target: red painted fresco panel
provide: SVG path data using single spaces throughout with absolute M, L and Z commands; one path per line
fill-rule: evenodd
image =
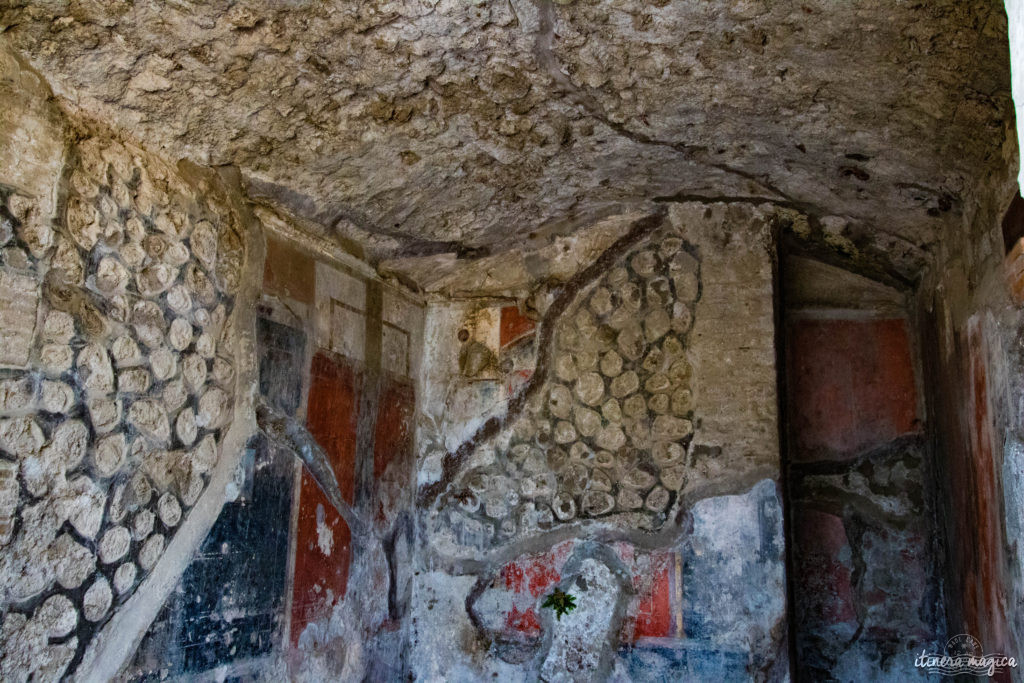
M 795 437 L 795 460 L 850 457 L 863 450 L 883 444 L 894 438 L 917 430 L 917 399 L 911 348 L 905 321 L 900 319 L 876 320 L 802 319 L 792 323 L 788 340 L 791 419 Z
M 388 525 L 402 507 L 412 503 L 412 484 L 413 456 L 412 447 L 415 395 L 413 387 L 409 384 L 387 377 L 383 380 L 378 406 L 374 446 L 374 504 L 377 520 Z
M 633 642 L 639 638 L 669 638 L 675 635 L 674 622 L 678 605 L 674 607 L 672 574 L 676 557 L 674 552 L 659 552 L 648 555 L 636 555 L 631 544 L 622 544 L 616 548 L 624 563 L 634 571 L 633 584 L 638 594 L 630 601 L 622 631 L 623 642 Z M 505 565 L 500 571 L 496 585 L 508 591 L 510 607 L 505 613 L 505 626 L 508 630 L 528 635 L 538 635 L 541 628 L 536 606 L 562 579 L 561 572 L 574 546 L 571 540 L 554 547 L 550 552 L 522 557 Z
M 334 468 L 342 494 L 346 501 L 352 504 L 354 496 L 354 472 L 356 449 L 356 432 L 358 420 L 358 404 L 361 378 L 355 367 L 345 358 L 324 352 L 317 352 L 312 361 L 307 423 L 310 432 L 327 453 Z
M 640 588 L 640 593 L 635 602 L 635 612 L 630 608 L 629 617 L 633 623 L 633 639 L 648 637 L 664 638 L 672 636 L 672 607 L 670 574 L 673 558 L 672 553 L 657 553 L 652 555 L 650 564 L 651 576 L 634 576 L 634 586 Z
M 349 570 L 351 533 L 346 524 L 320 490 L 314 478 L 304 469 L 301 486 L 296 542 L 291 636 L 293 644 L 297 644 L 303 628 L 309 623 L 327 615 L 333 603 L 345 595 Z M 307 426 L 326 453 L 334 469 L 343 497 L 353 503 L 356 432 L 358 418 L 359 374 L 345 359 L 321 352 L 312 359 Z
M 411 385 L 390 379 L 383 379 L 384 385 L 381 391 L 375 432 L 374 453 L 374 477 L 379 480 L 391 463 L 397 460 L 401 462 L 411 458 L 413 415 L 415 407 L 415 393 Z
M 516 605 L 513 605 L 511 611 L 507 613 L 505 625 L 506 629 L 523 633 L 530 636 L 540 635 L 541 625 L 535 609 L 532 605 L 521 612 Z
M 349 569 L 351 533 L 346 523 L 337 513 L 320 490 L 315 480 L 308 472 L 304 470 L 301 485 L 301 500 L 297 527 L 295 572 L 293 581 L 292 634 L 293 645 L 297 645 L 299 637 L 307 624 L 326 617 L 335 601 L 344 597 L 346 591 Z M 329 541 L 321 541 L 319 530 L 318 515 L 321 520 Z
M 957 517 L 957 536 L 970 541 L 958 547 L 964 574 L 964 616 L 969 628 L 987 638 L 986 643 L 1006 647 L 1009 639 L 1005 631 L 1006 620 L 1003 609 L 1004 597 L 1000 595 L 1001 535 L 999 495 L 993 450 L 993 429 L 989 409 L 988 380 L 985 353 L 986 347 L 981 319 L 972 318 L 968 325 L 968 411 L 970 447 L 966 467 L 962 467 L 962 485 L 953 488 L 959 513 Z
M 501 577 L 507 589 L 517 593 L 528 593 L 535 598 L 544 593 L 561 579 L 560 572 L 555 568 L 556 558 L 550 554 L 546 554 L 515 561 L 502 568 Z
M 517 306 L 506 306 L 501 309 L 500 322 L 500 346 L 503 348 L 513 342 L 518 340 L 534 330 L 536 322 L 522 314 Z

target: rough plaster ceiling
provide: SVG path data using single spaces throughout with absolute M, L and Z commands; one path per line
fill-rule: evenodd
M 416 0 L 364 3 L 331 1 L 225 2 L 94 0 L 15 3 L 0 14 L 0 28 L 71 106 L 127 132 L 172 156 L 241 167 L 251 195 L 363 243 L 371 260 L 445 252 L 473 255 L 545 243 L 605 217 L 636 211 L 658 197 L 767 197 L 820 217 L 836 214 L 865 234 L 906 272 L 914 269 L 980 173 L 995 160 L 1010 104 L 1005 15 L 999 0 L 939 0 L 928 2 L 801 0 L 558 0 Z

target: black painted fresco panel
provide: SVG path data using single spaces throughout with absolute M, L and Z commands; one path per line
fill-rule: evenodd
M 243 476 L 236 482 L 237 498 L 225 505 L 216 523 L 142 642 L 132 668 L 131 677 L 136 680 L 158 680 L 171 675 L 194 674 L 268 655 L 283 642 L 291 506 L 295 463 L 292 453 L 272 447 L 260 434 L 250 441 L 239 465 Z M 305 334 L 260 317 L 258 324 L 261 393 L 276 407 L 293 415 L 298 408 L 302 390 Z

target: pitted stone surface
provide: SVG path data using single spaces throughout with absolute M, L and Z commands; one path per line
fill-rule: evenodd
M 957 223 L 961 189 L 981 173 L 1002 140 L 1002 122 L 1010 107 L 1006 23 L 1002 9 L 985 0 L 870 5 L 813 1 L 694 3 L 686 0 L 603 2 L 426 3 L 410 0 L 382 4 L 217 2 L 199 3 L 18 3 L 0 13 L 4 34 L 72 105 L 182 159 L 241 167 L 254 193 L 370 243 L 372 253 L 390 253 L 424 239 L 500 249 L 586 224 L 655 196 L 698 194 L 785 196 L 852 219 L 834 238 L 891 247 L 904 273 L 918 268 L 938 227 Z M 87 246 L 116 236 L 85 168 L 84 193 L 74 201 L 73 236 Z M 200 221 L 192 246 L 208 271 L 218 243 Z M 134 198 L 143 215 L 164 203 L 164 190 L 144 183 Z M 175 238 L 177 226 L 158 213 L 150 218 Z
M 152 569 L 155 565 L 164 549 L 165 537 L 161 534 L 153 534 L 143 543 L 139 551 L 138 559 L 139 565 L 143 570 L 148 571 Z
M 135 580 L 137 573 L 137 568 L 135 564 L 130 561 L 119 566 L 114 574 L 114 586 L 120 596 L 127 593 L 134 587 Z
M 66 589 L 76 589 L 95 571 L 96 561 L 94 555 L 87 549 L 78 543 L 69 534 L 62 534 L 50 548 L 50 556 L 49 561 L 53 563 L 56 570 L 56 575 L 59 585 Z
M 47 599 L 37 611 L 33 618 L 35 622 L 41 625 L 48 636 L 58 638 L 68 635 L 74 628 L 78 621 L 78 616 L 73 603 L 65 595 L 57 594 Z
M 128 530 L 123 527 L 115 527 L 108 530 L 101 539 L 99 546 L 99 555 L 101 560 L 104 564 L 108 564 L 116 562 L 125 556 L 129 549 L 131 539 Z
M 169 492 L 162 495 L 158 502 L 158 510 L 160 519 L 166 528 L 171 528 L 177 525 L 181 518 L 182 513 L 180 504 L 175 496 Z

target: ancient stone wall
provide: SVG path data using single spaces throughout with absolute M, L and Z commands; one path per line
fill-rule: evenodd
M 1 148 L 14 151 L 0 170 L 0 309 L 4 340 L 0 361 L 0 461 L 3 491 L 0 606 L 3 616 L 0 670 L 4 679 L 56 678 L 97 657 L 94 636 L 112 627 L 113 616 L 158 568 L 220 465 L 225 439 L 233 420 L 239 362 L 233 316 L 245 259 L 242 220 L 225 196 L 224 186 L 217 174 L 189 173 L 85 123 L 64 121 L 48 99 L 43 84 L 7 53 L 1 54 L 0 70 L 5 102 L 17 102 L 0 128 Z
M 544 358 L 554 376 L 532 393 L 524 411 L 495 442 L 494 453 L 475 456 L 480 465 L 466 470 L 455 483 L 454 496 L 462 513 L 481 515 L 502 537 L 517 534 L 520 526 L 546 528 L 580 519 L 630 515 L 618 523 L 649 529 L 661 529 L 687 479 L 685 456 L 693 432 L 694 404 L 690 384 L 694 370 L 684 355 L 700 290 L 700 267 L 695 248 L 678 237 L 657 232 L 646 245 L 628 251 L 560 316 L 552 348 Z M 465 345 L 462 371 L 474 375 L 474 345 Z M 457 512 L 450 523 L 463 527 Z M 510 505 L 509 496 L 519 499 L 519 505 Z
M 1024 392 L 1024 361 L 1020 352 L 1024 319 L 1021 312 L 1019 271 L 1006 256 L 1000 226 L 1016 189 L 1017 146 L 1011 123 L 1002 132 L 1001 162 L 992 171 L 977 178 L 969 193 L 961 227 L 949 233 L 938 249 L 934 267 L 923 280 L 917 301 L 918 324 L 922 334 L 929 420 L 935 431 L 931 446 L 941 475 L 936 484 L 941 502 L 940 517 L 948 543 L 944 569 L 950 634 L 965 632 L 977 637 L 987 651 L 1020 653 L 1024 647 L 1024 561 L 1018 540 L 1024 525 L 1024 499 L 1021 494 L 1020 473 L 1024 464 L 1024 426 L 1021 409 Z
M 273 213 L 259 209 L 257 213 L 269 231 L 261 314 L 292 336 L 298 333 L 306 339 L 292 382 L 300 382 L 300 402 L 295 413 L 325 450 L 349 510 L 335 510 L 306 470 L 297 481 L 292 534 L 292 565 L 287 581 L 289 675 L 305 680 L 354 679 L 400 680 L 410 673 L 406 653 L 415 492 L 414 418 L 423 345 L 423 310 L 421 300 L 396 283 L 383 281 L 367 265 L 323 241 L 304 239 Z M 274 383 L 261 389 L 273 397 Z M 289 346 L 282 338 L 278 353 Z
M 786 470 L 790 505 L 793 607 L 798 676 L 813 679 L 904 678 L 913 668 L 913 655 L 945 639 L 945 619 L 937 561 L 942 547 L 935 518 L 934 464 L 928 456 L 915 327 L 907 312 L 908 294 L 821 262 L 790 255 L 783 260 L 785 315 L 784 331 L 787 420 Z
M 380 280 L 366 265 L 329 242 L 300 231 L 290 218 L 258 206 L 254 211 L 267 236 L 262 292 L 256 312 L 260 430 L 248 443 L 222 513 L 148 631 L 127 672 L 132 680 L 160 676 L 198 676 L 214 670 L 228 676 L 256 673 L 267 679 L 318 680 L 401 680 L 409 673 L 406 649 L 413 526 L 414 485 L 413 419 L 422 342 L 422 308 L 417 298 L 403 288 Z M 311 455 L 315 447 L 323 456 L 322 469 Z M 301 439 L 281 438 L 274 425 Z
M 11 104 L 0 121 L 0 488 L 0 677 L 11 680 L 81 676 L 142 678 L 260 667 L 298 678 L 404 676 L 413 530 L 413 417 L 422 344 L 422 309 L 418 299 L 312 229 L 243 199 L 237 175 L 181 163 L 175 166 L 91 122 L 58 109 L 44 82 L 13 54 L 0 51 L 0 91 Z M 261 300 L 257 268 L 265 265 Z
M 577 679 L 644 666 L 672 675 L 733 675 L 786 668 L 781 508 L 775 482 L 779 468 L 774 376 L 772 234 L 770 213 L 748 208 L 689 204 L 638 219 L 598 259 L 563 282 L 548 282 L 520 305 L 486 299 L 428 308 L 426 369 L 421 437 L 420 503 L 425 513 L 426 537 L 414 599 L 417 618 L 413 655 L 417 670 L 430 677 L 448 668 L 465 676 L 507 675 L 512 680 L 567 674 Z M 540 604 L 556 586 L 575 593 L 595 619 L 557 620 Z M 724 566 L 764 579 L 755 592 L 714 574 Z M 450 619 L 459 637 L 440 640 L 432 629 Z M 713 608 L 723 593 L 737 597 L 735 610 Z M 733 554 L 746 539 L 758 552 Z

